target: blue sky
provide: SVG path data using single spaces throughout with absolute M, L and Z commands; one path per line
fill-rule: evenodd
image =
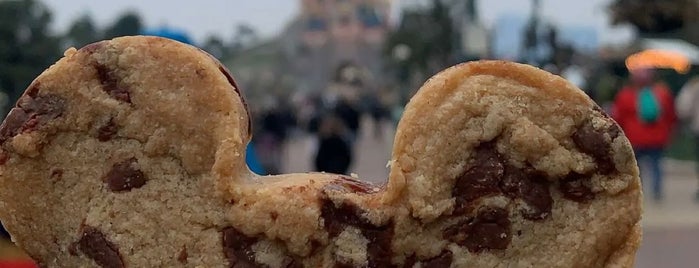
M 181 28 L 190 33 L 197 41 L 201 41 L 209 34 L 216 34 L 226 39 L 232 38 L 236 23 L 244 22 L 252 25 L 264 36 L 270 36 L 279 32 L 298 10 L 298 0 L 231 0 L 163 1 L 123 0 L 115 1 L 73 0 L 45 0 L 44 2 L 54 11 L 55 31 L 64 31 L 75 17 L 89 12 L 100 26 L 108 25 L 123 11 L 129 9 L 137 10 L 144 18 L 146 26 L 153 27 L 165 25 Z M 597 30 L 601 43 L 623 43 L 631 37 L 631 32 L 628 27 L 609 27 L 604 7 L 611 0 L 542 0 L 543 15 L 552 22 L 565 25 L 579 25 L 592 27 Z M 479 8 L 484 24 L 491 26 L 502 14 L 528 14 L 530 9 L 530 0 L 479 0 Z M 399 7 L 414 2 L 419 2 L 427 0 L 393 0 L 394 6 Z

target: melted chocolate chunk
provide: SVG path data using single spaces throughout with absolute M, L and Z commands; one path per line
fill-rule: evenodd
M 118 129 L 118 127 L 114 122 L 112 117 L 106 124 L 98 129 L 98 131 L 97 136 L 99 141 L 103 142 L 111 140 L 113 136 L 117 133 Z
M 4 121 L 0 127 L 0 142 L 4 143 L 6 140 L 19 134 L 25 122 L 29 119 L 29 115 L 21 108 L 12 108 L 6 117 Z
M 240 89 L 232 76 L 226 67 L 221 64 L 217 59 L 210 55 L 209 56 L 211 57 L 217 62 L 219 66 L 219 70 L 226 78 L 230 85 L 231 84 L 234 88 L 235 92 L 237 93 L 240 98 L 243 105 L 248 115 L 248 134 L 252 134 L 252 124 L 250 115 L 248 107 L 245 99 L 240 90 Z
M 553 201 L 549 188 L 550 184 L 543 173 L 536 171 L 530 168 L 521 169 L 507 165 L 504 177 L 500 184 L 500 188 L 508 197 L 521 199 L 529 205 L 530 209 L 523 211 L 523 218 L 531 220 L 542 220 L 548 217 L 551 213 Z
M 367 229 L 363 229 L 362 232 L 368 241 L 367 248 L 368 267 L 386 267 L 393 266 L 391 262 L 392 254 L 392 245 L 391 243 L 393 238 L 394 232 L 393 224 L 391 223 L 384 226 Z
M 333 266 L 333 268 L 355 268 L 356 266 L 350 263 L 338 262 L 336 262 Z
M 330 237 L 333 238 L 340 234 L 346 226 L 354 226 L 362 229 L 375 227 L 361 216 L 361 210 L 353 204 L 344 202 L 337 206 L 329 199 L 323 199 L 321 207 L 321 217 L 323 218 L 326 231 L 328 231 Z
M 423 267 L 450 267 L 452 263 L 453 259 L 453 254 L 452 252 L 448 250 L 444 250 L 441 254 L 433 258 L 427 260 L 423 262 Z
M 487 207 L 479 210 L 478 215 L 474 218 L 468 218 L 446 229 L 443 234 L 444 238 L 457 244 L 466 247 L 471 253 L 477 253 L 484 250 L 497 249 L 501 250 L 505 249 L 509 246 L 511 239 L 510 221 L 506 210 L 501 208 L 493 208 Z
M 111 170 L 107 173 L 103 179 L 107 184 L 110 190 L 115 192 L 128 191 L 135 188 L 139 188 L 146 184 L 146 180 L 142 171 L 138 169 L 134 166 L 137 161 L 137 158 L 131 158 L 114 164 Z
M 403 268 L 411 268 L 416 264 L 418 260 L 415 254 L 413 253 L 407 258 L 406 259 L 403 265 Z
M 325 190 L 333 191 L 337 191 L 347 193 L 351 193 L 364 194 L 373 193 L 377 192 L 377 187 L 368 182 L 357 180 L 353 178 L 345 176 L 338 176 L 337 178 L 324 186 Z
M 37 96 L 38 89 L 29 91 L 18 100 L 17 107 L 11 109 L 6 118 L 0 127 L 0 143 L 4 143 L 8 139 L 21 133 L 33 131 L 50 120 L 57 118 L 62 115 L 65 109 L 65 99 L 56 95 L 47 95 Z
M 310 242 L 310 251 L 308 255 L 313 255 L 317 253 L 318 251 L 323 245 L 320 241 L 313 239 L 311 239 Z
M 107 43 L 109 41 L 104 40 L 103 41 L 93 42 L 95 43 L 88 44 L 79 49 L 79 51 L 84 52 L 88 54 L 91 54 L 97 51 L 102 49 Z
M 323 218 L 325 227 L 329 234 L 329 238 L 333 238 L 340 234 L 347 226 L 358 228 L 369 242 L 367 246 L 367 251 L 368 267 L 384 267 L 391 266 L 392 248 L 391 244 L 394 233 L 394 227 L 392 221 L 382 226 L 376 226 L 361 216 L 362 212 L 356 205 L 346 202 L 341 203 L 338 208 L 330 199 L 323 199 L 321 206 L 321 217 Z
M 612 140 L 619 136 L 621 132 L 618 126 L 614 124 L 604 129 L 595 129 L 592 123 L 588 121 L 581 126 L 573 133 L 572 138 L 574 142 L 581 152 L 591 155 L 595 159 L 600 173 L 606 175 L 615 171 L 615 164 L 611 157 L 611 144 Z M 606 133 L 608 137 L 605 136 Z
M 107 268 L 121 268 L 125 266 L 116 246 L 105 238 L 104 234 L 96 228 L 88 226 L 82 226 L 82 234 L 77 244 L 78 249 L 89 258 L 95 261 L 99 266 Z
M 475 149 L 472 166 L 460 176 L 456 180 L 452 195 L 456 201 L 456 214 L 462 214 L 466 203 L 488 195 L 497 194 L 500 190 L 498 185 L 504 174 L 504 159 L 497 151 L 495 147 L 495 142 L 488 142 L 480 145 Z
M 559 185 L 559 189 L 563 194 L 564 198 L 571 200 L 576 202 L 583 203 L 590 201 L 596 196 L 588 186 L 583 183 L 589 179 L 586 175 L 585 175 L 572 172 L 564 178 L 560 180 Z
M 229 262 L 229 267 L 233 268 L 256 267 L 260 267 L 262 266 L 255 261 L 255 254 L 251 247 L 259 240 L 256 238 L 247 236 L 241 232 L 232 227 L 227 227 L 222 230 L 222 239 L 224 255 L 225 255 Z
M 186 264 L 187 262 L 188 254 L 186 246 L 186 244 L 179 253 L 177 257 L 177 261 L 181 263 Z
M 94 68 L 96 69 L 98 78 L 102 85 L 102 89 L 112 97 L 122 102 L 131 103 L 130 94 L 129 90 L 125 86 L 120 83 L 118 78 L 115 73 L 103 64 L 95 63 Z

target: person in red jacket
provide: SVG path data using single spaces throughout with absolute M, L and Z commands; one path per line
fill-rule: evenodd
M 663 196 L 663 173 L 660 162 L 665 148 L 669 144 L 676 120 L 674 105 L 674 99 L 668 87 L 663 83 L 656 80 L 654 70 L 650 69 L 631 70 L 629 83 L 620 90 L 615 99 L 612 111 L 612 116 L 622 128 L 634 149 L 637 160 L 641 168 L 647 163 L 652 181 L 653 198 L 659 202 Z

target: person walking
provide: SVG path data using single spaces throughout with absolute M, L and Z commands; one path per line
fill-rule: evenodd
M 678 117 L 684 121 L 688 126 L 694 141 L 694 151 L 697 161 L 699 161 L 699 75 L 694 76 L 684 84 L 676 98 L 676 110 Z M 699 203 L 699 185 L 694 196 L 695 201 Z M 697 173 L 699 176 L 699 162 L 697 162 Z
M 663 172 L 661 164 L 662 154 L 669 143 L 676 120 L 673 96 L 667 86 L 655 78 L 655 71 L 651 69 L 636 69 L 630 71 L 630 82 L 620 90 L 615 99 L 612 110 L 612 116 L 622 128 L 634 149 L 637 160 L 642 171 L 642 178 L 646 177 L 643 168 L 647 167 L 651 179 L 653 199 L 660 202 L 663 198 Z
M 341 119 L 335 114 L 329 113 L 319 118 L 319 123 L 317 136 L 318 140 L 318 148 L 314 160 L 314 165 L 315 171 L 339 174 L 347 174 L 352 163 L 353 157 L 352 147 L 345 137 L 348 130 Z

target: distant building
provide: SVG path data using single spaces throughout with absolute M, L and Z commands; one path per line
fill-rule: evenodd
M 352 63 L 372 74 L 376 75 L 380 73 L 382 65 L 381 53 L 388 29 L 388 18 L 390 10 L 390 1 L 386 0 L 301 0 L 301 12 L 282 37 L 282 42 L 287 42 L 285 54 L 289 60 L 290 70 L 304 83 L 302 87 L 315 91 L 324 89 L 327 85 L 337 67 L 346 62 Z
M 476 4 L 477 0 L 446 0 L 445 3 L 449 5 L 450 11 L 450 15 L 452 19 L 454 28 L 457 32 L 454 42 L 456 51 L 455 52 L 458 61 L 465 60 L 486 58 L 491 55 L 489 35 L 488 31 L 484 25 L 482 24 L 478 15 L 478 10 Z
M 496 18 L 492 35 L 493 49 L 493 55 L 498 58 L 514 60 L 519 60 L 523 58 L 524 33 L 528 24 L 528 19 L 524 15 L 511 14 L 504 14 Z M 599 41 L 597 32 L 595 28 L 591 26 L 573 25 L 556 25 L 557 34 L 556 39 L 562 44 L 568 44 L 578 51 L 583 52 L 591 52 L 599 49 Z M 538 31 L 537 36 L 541 44 L 546 43 L 546 33 L 551 24 L 545 21 L 541 21 Z M 551 53 L 550 48 L 543 45 L 532 52 L 538 57 L 547 57 Z

